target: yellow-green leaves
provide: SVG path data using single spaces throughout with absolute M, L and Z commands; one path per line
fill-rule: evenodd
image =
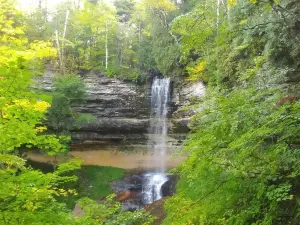
M 67 162 L 69 163 L 63 163 L 59 165 L 54 173 L 58 175 L 62 175 L 70 171 L 72 171 L 76 169 L 79 169 L 81 164 L 82 160 L 74 158 Z
M 41 59 L 45 57 L 52 57 L 56 55 L 56 50 L 52 47 L 52 43 L 48 42 L 37 41 L 29 44 L 27 39 L 24 35 L 24 26 L 20 26 L 18 22 L 13 18 L 21 13 L 14 9 L 12 4 L 7 0 L 0 0 L 1 9 L 0 10 L 0 65 L 8 66 L 9 62 L 13 62 L 21 58 L 28 60 L 32 60 L 37 58 Z
M 208 64 L 204 61 L 200 61 L 195 67 L 187 67 L 186 69 L 189 73 L 189 77 L 185 79 L 189 81 L 197 81 L 201 80 L 206 82 L 208 79 L 207 80 L 207 75 L 205 74 L 206 64 Z
M 35 148 L 53 154 L 65 151 L 67 147 L 62 144 L 63 138 L 59 139 L 54 135 L 44 135 L 45 128 L 41 124 L 50 105 L 48 102 L 38 100 L 38 95 L 36 95 L 31 87 L 33 75 L 30 71 L 30 65 L 41 59 L 54 56 L 55 52 L 50 43 L 44 42 L 36 42 L 28 44 L 27 40 L 24 36 L 23 28 L 16 25 L 13 16 L 17 13 L 7 0 L 0 0 L 1 5 L 0 12 L 0 128 L 1 132 L 0 139 L 0 183 L 6 185 L 1 185 L 0 190 L 0 224 L 47 224 L 47 217 L 54 217 L 59 218 L 61 222 L 55 222 L 51 224 L 68 224 L 69 216 L 65 207 L 61 207 L 54 198 L 55 192 L 61 194 L 66 192 L 57 192 L 58 186 L 72 179 L 67 177 L 63 178 L 54 173 L 44 174 L 42 172 L 32 169 L 26 165 L 26 160 L 19 156 L 24 155 L 24 150 L 30 148 Z M 75 165 L 64 169 L 65 173 L 75 168 Z M 60 216 L 56 215 L 55 208 L 61 208 Z
M 299 124 L 300 118 L 299 102 L 279 107 L 274 106 L 280 95 L 276 90 L 258 90 L 254 87 L 237 87 L 230 90 L 207 92 L 206 100 L 198 105 L 202 110 L 194 116 L 192 124 L 193 132 L 185 144 L 185 149 L 189 154 L 189 158 L 180 166 L 181 178 L 178 184 L 178 193 L 167 202 L 167 209 L 169 213 L 164 224 L 248 224 L 248 220 L 255 224 L 264 224 L 271 225 L 282 219 L 282 215 L 288 215 L 294 219 L 299 217 L 285 208 L 300 208 L 294 201 L 298 196 L 296 191 L 299 187 L 298 180 L 300 176 L 299 169 L 300 151 L 297 142 L 300 130 Z M 178 203 L 186 207 L 179 208 L 186 211 L 183 216 L 178 214 Z
M 235 6 L 237 4 L 239 0 L 228 0 L 228 6 L 231 7 Z M 255 4 L 257 1 L 258 0 L 248 0 L 250 3 Z
M 228 0 L 228 6 L 231 7 L 236 5 L 238 0 Z
M 89 221 L 91 225 L 122 224 L 150 225 L 154 222 L 154 218 L 149 213 L 142 210 L 137 210 L 133 212 L 126 211 L 122 213 L 119 213 L 122 211 L 121 204 L 113 200 L 115 196 L 110 194 L 100 205 L 96 203 L 90 199 L 86 198 L 79 200 L 79 204 L 84 213 L 83 217 L 83 221 Z

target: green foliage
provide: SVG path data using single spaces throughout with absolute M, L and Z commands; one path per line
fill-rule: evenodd
M 0 86 L 1 99 L 0 106 L 0 127 L 1 131 L 0 146 L 0 182 L 6 185 L 1 185 L 0 190 L 0 220 L 2 224 L 57 224 L 59 220 L 63 223 L 69 223 L 70 219 L 68 210 L 62 205 L 56 202 L 54 198 L 57 195 L 65 195 L 67 191 L 60 189 L 61 184 L 66 182 L 73 181 L 77 177 L 60 176 L 60 173 L 44 174 L 39 171 L 33 170 L 25 165 L 26 161 L 18 156 L 18 152 L 21 153 L 24 148 L 36 147 L 50 154 L 54 154 L 66 151 L 66 146 L 61 144 L 61 140 L 66 138 L 57 139 L 54 135 L 44 135 L 43 132 L 46 128 L 41 125 L 41 121 L 45 116 L 45 112 L 50 105 L 46 102 L 37 100 L 38 96 L 29 87 L 32 80 L 32 75 L 27 66 L 37 56 L 40 58 L 47 57 L 53 53 L 52 49 L 45 43 L 39 42 L 40 46 L 39 51 L 35 51 L 34 45 L 20 45 L 28 42 L 22 35 L 23 31 L 21 27 L 14 27 L 15 23 L 5 21 L 5 17 L 11 13 L 15 13 L 13 9 L 6 1 L 2 1 L 4 7 L 0 11 L 0 18 L 4 20 L 9 27 L 9 31 L 1 26 L 4 30 L 1 34 L 1 43 L 4 46 L 0 49 L 2 57 L 0 68 L 1 73 Z M 78 163 L 70 164 L 75 165 L 67 167 L 71 170 L 78 167 Z M 55 219 L 50 221 L 51 216 Z
M 188 159 L 180 166 L 181 178 L 178 185 L 178 194 L 167 202 L 166 207 L 169 213 L 164 224 L 285 224 L 289 221 L 299 220 L 296 214 L 298 207 L 297 203 L 299 184 L 299 164 L 300 154 L 298 142 L 300 111 L 300 103 L 287 104 L 280 107 L 275 105 L 278 94 L 273 92 L 260 90 L 260 92 L 252 88 L 243 89 L 237 88 L 230 92 L 211 93 L 202 105 L 202 112 L 195 116 L 193 122 L 193 132 L 185 144 L 185 152 L 189 153 Z M 184 215 L 177 213 L 183 209 Z M 177 204 L 181 205 L 180 210 Z
M 228 71 L 227 66 L 231 69 L 232 64 L 228 65 L 228 55 L 230 51 L 230 42 L 233 34 L 228 29 L 228 21 L 226 18 L 227 9 L 222 3 L 219 7 L 219 16 L 217 13 L 217 8 L 215 1 L 211 1 L 202 1 L 198 3 L 188 12 L 175 18 L 171 24 L 171 32 L 175 35 L 180 36 L 180 63 L 185 66 L 187 71 L 189 74 L 188 80 L 193 80 L 197 79 L 206 82 L 221 84 L 220 83 L 229 77 L 235 75 Z M 199 71 L 197 68 L 201 63 L 206 65 L 204 69 Z
M 139 210 L 132 212 L 126 211 L 128 212 L 123 212 L 120 203 L 113 202 L 114 195 L 108 196 L 105 202 L 101 204 L 97 204 L 88 198 L 84 198 L 79 201 L 79 204 L 85 213 L 82 220 L 89 222 L 89 224 L 98 225 L 98 224 L 103 225 L 109 224 L 110 225 L 128 224 L 137 225 L 143 224 L 144 225 L 149 225 L 155 220 L 150 214 L 143 211 Z
M 61 51 L 54 66 L 57 67 L 61 63 L 59 58 L 63 58 L 63 68 L 62 73 L 75 73 L 81 70 L 85 71 L 90 70 L 104 71 L 109 77 L 113 76 L 122 79 L 136 80 L 139 76 L 139 79 L 151 70 L 160 72 L 166 75 L 174 74 L 176 75 L 180 74 L 178 60 L 180 55 L 178 42 L 176 38 L 170 31 L 169 23 L 179 13 L 178 8 L 172 1 L 166 0 L 157 2 L 150 0 L 145 0 L 140 2 L 136 2 L 129 0 L 119 0 L 114 2 L 114 6 L 107 4 L 103 1 L 84 1 L 82 8 L 72 2 L 65 2 L 58 5 L 55 12 L 50 12 L 45 8 L 39 8 L 32 13 L 26 16 L 26 33 L 31 40 L 50 40 L 55 42 L 59 42 L 61 46 L 56 46 Z M 70 12 L 67 24 L 65 20 L 67 9 Z M 66 23 L 66 37 L 61 38 Z M 47 22 L 46 16 L 50 14 L 53 19 Z M 56 41 L 55 32 L 58 31 L 58 39 Z M 109 62 L 106 68 L 106 58 Z
M 136 7 L 139 12 L 138 18 L 142 18 L 142 33 L 140 39 L 140 43 L 138 51 L 138 56 L 140 69 L 145 72 L 154 71 L 158 71 L 164 75 L 173 76 L 179 75 L 181 71 L 178 64 L 178 60 L 180 53 L 178 43 L 176 37 L 171 34 L 169 24 L 178 12 L 176 5 L 170 1 L 159 1 L 156 3 L 151 0 L 141 1 Z
M 119 20 L 122 22 L 128 22 L 131 18 L 134 8 L 134 4 L 133 0 L 118 0 L 114 2 L 117 12 L 118 17 L 119 15 Z
M 97 166 L 86 166 L 82 165 L 80 170 L 76 170 L 69 174 L 75 175 L 79 179 L 71 183 L 65 185 L 65 189 L 73 189 L 77 191 L 77 195 L 59 197 L 58 200 L 67 204 L 68 208 L 73 209 L 77 201 L 82 198 L 87 197 L 93 200 L 99 200 L 113 193 L 112 192 L 110 185 L 112 181 L 121 179 L 124 175 L 125 170 L 120 168 L 109 167 Z
M 149 71 L 156 68 L 156 63 L 154 58 L 153 57 L 153 47 L 152 47 L 150 38 L 144 37 L 141 41 L 140 45 L 141 47 L 139 48 L 138 57 L 140 61 L 140 66 L 141 70 L 145 71 Z
M 24 27 L 19 26 L 11 17 L 19 14 L 7 0 L 0 0 L 1 7 L 0 12 L 0 51 L 1 55 L 0 66 L 0 128 L 1 132 L 0 143 L 0 180 L 1 184 L 0 191 L 0 224 L 10 225 L 47 224 L 51 225 L 64 224 L 76 225 L 83 224 L 97 224 L 101 221 L 106 224 L 115 224 L 116 219 L 127 223 L 142 224 L 152 220 L 149 214 L 139 211 L 134 213 L 122 212 L 119 205 L 111 202 L 99 205 L 86 199 L 82 200 L 86 211 L 84 217 L 74 217 L 66 205 L 58 202 L 57 197 L 75 194 L 73 189 L 62 189 L 65 184 L 76 180 L 77 176 L 67 175 L 72 171 L 80 168 L 80 161 L 75 159 L 63 164 L 59 165 L 53 173 L 43 173 L 26 165 L 26 160 L 21 157 L 24 150 L 31 148 L 36 148 L 50 155 L 54 155 L 66 151 L 67 147 L 63 144 L 68 138 L 45 134 L 46 127 L 41 125 L 51 104 L 40 99 L 45 97 L 34 92 L 30 85 L 32 85 L 33 76 L 31 72 L 32 65 L 41 64 L 42 59 L 56 55 L 50 44 L 42 41 L 31 43 L 24 37 Z M 71 97 L 80 95 L 82 89 L 70 90 L 74 84 L 70 79 L 66 86 L 58 85 L 58 90 L 64 91 L 67 96 Z M 110 217 L 105 218 L 101 217 L 104 212 Z
M 108 5 L 101 1 L 95 4 L 86 1 L 83 9 L 74 12 L 73 20 L 75 32 L 73 37 L 76 41 L 75 42 L 75 50 L 78 49 L 79 50 L 75 55 L 79 54 L 78 57 L 78 61 L 79 69 L 89 70 L 92 69 L 103 69 L 105 65 L 105 43 L 106 35 L 108 35 L 108 40 L 109 56 L 112 54 L 113 50 L 112 51 L 114 38 L 116 22 L 116 13 L 114 9 L 108 6 Z M 69 53 L 74 54 L 72 51 Z
M 74 112 L 71 107 L 84 101 L 86 94 L 85 84 L 79 76 L 70 74 L 72 75 L 65 75 L 56 77 L 53 93 L 52 104 L 48 112 L 48 118 L 47 116 L 49 126 L 57 133 L 62 133 L 67 132 L 73 129 L 78 128 L 84 124 L 91 121 L 93 118 L 89 115 L 77 113 Z
M 299 88 L 296 87 L 299 80 L 298 61 L 294 57 L 299 54 L 299 49 L 294 45 L 298 39 L 299 7 L 299 1 L 289 0 L 277 2 L 269 1 L 245 1 L 231 1 L 228 9 L 220 5 L 218 16 L 216 8 L 199 3 L 189 12 L 176 18 L 172 23 L 172 32 L 181 36 L 180 40 L 182 56 L 181 61 L 189 72 L 189 80 L 202 80 L 208 83 L 209 88 L 205 101 L 194 106 L 199 112 L 193 117 L 192 132 L 185 144 L 184 153 L 188 153 L 189 157 L 178 169 L 181 175 L 176 195 L 167 201 L 166 206 L 168 215 L 163 224 L 298 224 L 299 218 L 299 181 L 299 118 L 300 114 L 299 102 L 288 101 L 283 105 L 285 98 L 278 100 L 285 94 L 299 94 Z M 280 87 L 281 91 L 271 91 Z
M 47 22 L 47 10 L 43 8 L 37 8 L 34 12 L 29 15 L 23 16 L 25 17 L 21 19 L 26 23 L 25 32 L 26 37 L 28 37 L 29 41 L 32 42 L 36 40 L 46 40 L 53 35 L 52 30 L 51 24 Z
M 152 35 L 154 36 L 152 41 L 153 55 L 158 71 L 165 75 L 170 74 L 175 71 L 175 68 L 178 69 L 176 66 L 176 62 L 179 55 L 179 51 L 178 46 L 176 46 L 174 39 L 169 33 L 169 31 L 162 27 L 153 27 L 152 30 L 153 34 Z M 157 26 L 160 23 L 156 23 Z

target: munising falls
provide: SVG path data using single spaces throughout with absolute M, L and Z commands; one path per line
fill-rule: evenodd
M 300 225 L 300 0 L 0 0 L 0 225 Z

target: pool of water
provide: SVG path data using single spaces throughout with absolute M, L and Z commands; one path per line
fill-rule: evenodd
M 83 160 L 82 165 L 90 165 L 109 166 L 122 168 L 127 169 L 132 169 L 153 170 L 161 166 L 161 156 L 157 155 L 152 155 L 137 151 L 130 152 L 126 152 L 106 150 L 94 149 L 96 150 L 78 151 L 74 150 L 69 152 L 66 156 L 57 156 L 56 159 L 53 157 L 44 155 L 39 153 L 31 152 L 26 153 L 28 158 L 35 161 L 39 162 L 50 163 L 56 160 L 59 162 L 67 161 L 70 157 L 75 157 L 79 158 Z M 185 157 L 178 157 L 176 158 L 171 154 L 164 156 L 164 164 L 166 169 L 171 169 L 179 165 L 183 161 Z

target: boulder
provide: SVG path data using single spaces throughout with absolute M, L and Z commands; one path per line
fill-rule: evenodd
M 179 177 L 178 175 L 168 175 L 168 181 L 163 184 L 161 188 L 162 194 L 163 197 L 170 196 L 171 196 L 176 193 L 176 185 L 178 181 Z

